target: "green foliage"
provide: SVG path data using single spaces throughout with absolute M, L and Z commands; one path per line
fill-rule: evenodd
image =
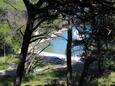
M 111 72 L 111 77 L 110 75 L 111 79 L 111 83 L 115 83 L 115 72 Z
M 12 49 L 15 51 L 13 52 L 18 52 L 20 48 L 20 44 L 19 39 L 18 39 L 14 37 L 12 37 L 12 44 L 13 42 Z
M 44 22 L 39 26 L 42 28 L 51 29 L 49 30 L 53 29 L 58 30 L 60 29 L 59 26 L 62 22 L 63 21 L 62 18 L 63 20 L 62 16 L 58 16 L 58 18 L 57 19 L 49 20 Z
M 21 39 L 21 34 L 18 32 L 16 32 L 17 27 L 18 27 L 14 22 L 14 20 L 10 20 L 10 17 L 12 16 L 8 16 L 9 21 L 8 23 L 6 19 L 7 17 L 7 9 L 8 7 L 8 12 L 9 14 L 10 10 L 14 11 L 16 10 L 12 10 L 13 5 L 17 10 L 16 12 L 21 12 L 18 10 L 22 10 L 24 9 L 24 5 L 23 0 L 0 0 L 0 40 L 1 38 L 0 43 L 0 54 L 3 54 L 3 50 L 4 46 L 5 45 L 7 49 L 6 48 L 6 53 L 10 54 L 11 53 L 15 53 L 19 51 L 21 41 L 22 37 Z M 22 16 L 22 14 L 18 14 L 18 15 L 13 14 L 13 17 L 18 18 L 20 16 Z M 4 21 L 5 19 L 5 23 Z
M 3 48 L 3 46 L 4 42 L 5 42 L 3 33 L 0 32 L 0 50 L 4 49 Z
M 108 59 L 107 57 L 105 61 L 104 64 L 105 62 L 104 66 L 107 68 L 111 67 L 114 68 L 115 68 L 115 61 L 111 58 Z
M 0 29 L 0 35 L 1 33 L 0 37 L 1 41 L 0 39 L 0 50 L 2 50 L 4 46 L 4 44 L 10 39 L 8 38 L 7 40 L 8 35 L 7 37 L 8 33 L 7 35 L 8 29 L 6 24 L 3 24 Z
M 9 28 L 8 24 L 2 24 L 1 28 L 0 33 L 3 33 L 4 39 L 7 44 L 11 44 L 11 39 L 9 31 L 10 32 L 11 32 Z
M 98 86 L 113 86 L 113 85 L 115 82 L 115 72 L 111 72 L 109 75 L 105 75 L 98 79 Z
M 108 76 L 104 76 L 98 80 L 99 86 L 110 86 L 110 77 Z
M 14 52 L 15 53 L 19 50 L 20 46 L 20 40 L 22 39 L 17 39 L 19 38 L 15 36 L 17 35 L 13 33 L 15 33 L 15 29 L 13 30 L 10 29 L 8 24 L 6 23 L 1 23 L 0 32 L 0 34 L 3 34 L 1 35 L 0 36 L 0 40 L 1 38 L 0 42 L 1 46 L 0 44 L 0 49 L 3 50 L 4 45 L 10 48 L 9 49 L 5 51 L 8 52 Z
M 7 68 L 9 65 L 10 64 L 17 64 L 18 62 L 18 58 L 16 58 L 12 56 L 7 56 L 3 57 L 0 57 L 0 70 L 7 69 Z
M 23 10 L 25 7 L 23 1 L 24 0 L 0 0 L 0 8 L 13 8 L 7 3 L 9 3 L 17 9 L 19 10 Z

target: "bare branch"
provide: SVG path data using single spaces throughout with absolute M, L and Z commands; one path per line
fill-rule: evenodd
M 34 26 L 32 32 L 36 30 L 40 24 L 46 20 L 46 18 L 44 18 L 40 20 L 35 27 Z
M 23 29 L 24 25 L 23 25 L 16 30 L 16 31 L 20 31 L 21 35 L 24 36 L 23 32 L 21 30 L 22 27 Z
M 41 37 L 37 37 L 37 38 L 30 41 L 30 43 L 34 42 L 40 39 L 46 39 L 48 37 L 46 36 L 39 36 Z
M 31 61 L 26 71 L 26 75 L 28 73 L 31 66 L 36 57 L 34 56 L 31 60 Z M 49 44 L 42 49 L 42 50 L 37 53 L 38 55 L 48 47 L 51 45 Z
M 34 26 L 32 32 L 36 30 L 40 24 L 46 20 L 48 20 L 56 18 L 58 15 L 57 13 L 53 15 L 50 15 L 50 14 L 45 17 L 42 18 L 35 27 Z
M 36 8 L 40 8 L 45 1 L 46 0 L 40 0 L 35 4 Z
M 33 48 L 32 48 L 28 51 L 30 52 L 34 52 L 35 47 L 40 43 L 42 39 L 40 39 L 34 46 L 33 44 Z M 26 61 L 30 60 L 28 59 L 34 54 L 32 53 L 31 53 L 28 57 L 27 55 Z
M 56 34 L 53 35 L 57 35 L 55 36 L 62 38 L 67 41 L 69 40 L 64 37 L 60 35 Z
M 48 32 L 44 32 L 44 33 L 37 35 L 32 36 L 31 38 L 37 38 L 35 37 L 45 36 L 43 35 L 47 33 Z

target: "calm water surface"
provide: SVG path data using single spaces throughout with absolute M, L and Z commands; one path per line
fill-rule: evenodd
M 66 54 L 66 50 L 67 40 L 66 41 L 67 37 L 67 31 L 64 32 L 59 35 L 63 37 L 58 37 L 51 40 L 49 40 L 49 43 L 51 44 L 46 50 L 45 48 L 45 52 L 48 52 L 60 54 Z M 80 46 L 73 47 L 72 52 L 73 55 L 81 55 L 84 51 L 84 46 L 82 45 L 78 45 Z M 73 35 L 73 39 L 80 39 L 80 37 L 78 35 L 74 36 L 76 35 Z M 73 32 L 76 32 L 74 30 L 73 28 Z

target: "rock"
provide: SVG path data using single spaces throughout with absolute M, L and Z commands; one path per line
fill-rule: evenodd
M 43 62 L 47 63 L 56 64 L 65 64 L 65 60 L 63 59 L 61 59 L 57 57 L 53 57 L 49 56 L 51 57 L 47 56 L 43 56 L 45 57 L 41 57 L 43 58 Z

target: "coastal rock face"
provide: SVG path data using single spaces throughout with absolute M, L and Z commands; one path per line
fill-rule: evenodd
M 65 60 L 63 59 L 61 59 L 55 56 L 43 56 L 41 57 L 43 61 L 43 62 L 47 63 L 56 64 L 65 64 Z

